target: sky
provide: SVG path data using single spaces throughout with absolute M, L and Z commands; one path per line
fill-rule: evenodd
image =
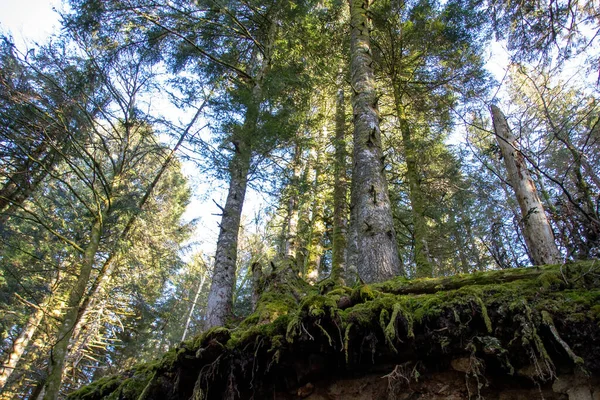
M 53 11 L 53 7 L 60 7 L 60 0 L 0 0 L 0 24 L 3 30 L 9 30 L 20 46 L 24 41 L 29 42 L 43 42 L 54 30 L 59 28 L 59 18 L 57 13 Z

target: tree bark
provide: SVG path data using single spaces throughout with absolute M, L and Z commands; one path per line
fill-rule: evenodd
M 321 152 L 317 150 L 324 147 L 323 139 L 325 135 L 323 130 L 316 133 L 315 141 L 315 145 L 311 148 L 310 155 L 312 167 L 311 181 L 308 182 L 311 188 L 310 218 L 308 226 L 308 233 L 306 261 L 304 276 L 310 283 L 316 283 L 316 281 L 323 278 L 321 268 L 321 264 L 323 252 L 323 247 L 322 242 L 325 229 L 323 218 L 324 199 L 320 187 L 322 183 L 322 166 Z
M 299 215 L 298 211 L 299 197 L 299 191 L 301 167 L 301 161 L 302 149 L 300 144 L 296 141 L 295 145 L 294 156 L 292 161 L 293 169 L 291 180 L 288 186 L 288 197 L 286 215 L 283 222 L 280 254 L 282 258 L 291 260 L 296 258 L 298 243 L 298 227 Z
M 208 271 L 205 271 L 201 278 L 200 282 L 198 286 L 187 318 L 183 334 L 182 335 L 181 342 L 185 341 L 193 314 L 198 301 L 198 299 L 204 285 Z
M 419 173 L 417 163 L 417 153 L 410 126 L 405 114 L 404 108 L 401 103 L 400 93 L 395 88 L 394 93 L 396 105 L 397 116 L 399 120 L 406 161 L 407 171 L 407 178 L 409 185 L 409 194 L 412 210 L 413 224 L 414 256 L 416 268 L 416 278 L 429 277 L 433 277 L 433 265 L 429 251 L 428 240 L 428 232 L 425 214 L 425 201 L 421 187 Z
M 354 145 L 353 185 L 355 202 L 353 206 L 356 217 L 355 227 L 357 236 L 357 267 L 359 275 L 365 282 L 375 282 L 391 278 L 399 274 L 401 270 L 389 196 L 382 157 L 381 136 L 374 76 L 372 66 L 368 14 L 369 0 L 349 0 L 350 7 L 351 43 L 351 81 L 354 93 L 353 99 L 354 129 L 353 141 Z
M 30 316 L 26 324 L 13 344 L 13 348 L 8 358 L 5 363 L 3 363 L 0 374 L 0 394 L 9 378 L 16 368 L 30 341 L 37 329 L 43 318 L 46 304 L 44 304 L 38 307 Z
M 207 309 L 207 328 L 225 325 L 227 318 L 231 314 L 233 290 L 235 282 L 238 237 L 242 210 L 246 191 L 251 158 L 251 151 L 249 143 L 244 139 L 236 142 L 236 150 L 230 162 L 230 183 L 226 203 L 222 210 L 222 215 L 215 259 L 215 263 L 210 291 L 208 296 Z M 246 125 L 256 125 L 256 118 L 247 110 Z M 258 107 L 254 106 L 257 112 Z
M 75 284 L 70 290 L 65 313 L 57 334 L 57 341 L 52 348 L 48 368 L 48 376 L 44 396 L 44 400 L 54 400 L 58 398 L 69 343 L 78 320 L 79 310 L 80 304 L 84 296 L 85 290 L 90 278 L 91 273 L 100 242 L 104 226 L 103 222 L 108 213 L 108 207 L 104 214 L 97 217 L 91 229 L 90 240 L 85 250 L 79 271 L 79 275 Z
M 331 278 L 337 282 L 342 281 L 344 272 L 346 269 L 346 253 L 347 239 L 346 239 L 348 220 L 347 189 L 347 162 L 346 139 L 345 102 L 343 83 L 343 79 L 338 79 L 338 90 L 336 100 L 335 133 L 334 148 L 335 146 L 334 185 L 333 235 L 332 252 L 332 265 Z
M 520 153 L 516 139 L 511 133 L 504 115 L 497 106 L 492 105 L 491 109 L 496 137 L 504 159 L 509 181 L 512 186 L 521 210 L 525 240 L 533 261 L 535 265 L 550 264 L 561 262 L 561 256 L 555 243 L 553 233 L 538 195 L 533 181 L 527 169 L 523 155 Z

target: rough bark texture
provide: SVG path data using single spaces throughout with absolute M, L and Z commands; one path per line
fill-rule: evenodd
M 382 281 L 398 275 L 401 271 L 396 239 L 382 157 L 381 136 L 370 45 L 369 26 L 367 15 L 370 0 L 349 0 L 351 17 L 351 81 L 354 93 L 353 99 L 354 133 L 353 137 L 354 147 L 353 182 L 354 198 L 353 210 L 356 214 L 355 226 L 357 235 L 357 267 L 360 277 L 366 282 Z
M 235 283 L 238 238 L 242 209 L 246 192 L 249 172 L 251 162 L 253 137 L 257 135 L 257 128 L 260 106 L 263 97 L 262 86 L 265 77 L 271 66 L 270 62 L 277 31 L 277 26 L 273 21 L 270 25 L 268 37 L 264 52 L 264 59 L 257 58 L 258 72 L 254 78 L 250 101 L 247 106 L 244 124 L 241 135 L 232 139 L 235 151 L 229 165 L 230 173 L 230 180 L 228 194 L 225 206 L 222 210 L 222 216 L 215 258 L 215 264 L 207 304 L 207 328 L 225 325 L 227 319 L 230 315 L 233 301 L 232 299 Z
M 227 318 L 231 312 L 233 291 L 236 269 L 238 236 L 242 211 L 246 190 L 251 157 L 249 145 L 243 140 L 236 142 L 236 150 L 230 164 L 230 183 L 226 203 L 222 210 L 222 215 L 216 253 L 214 270 L 207 305 L 207 328 L 225 325 Z M 254 116 L 247 115 L 248 124 L 250 120 Z
M 108 209 L 105 214 L 97 218 L 92 227 L 90 234 L 90 239 L 83 255 L 77 280 L 74 286 L 70 289 L 65 313 L 57 334 L 57 342 L 52 346 L 48 369 L 48 375 L 45 387 L 44 400 L 56 400 L 58 396 L 61 384 L 69 343 L 77 323 L 79 312 L 79 308 L 84 296 L 87 285 L 89 281 L 103 231 L 103 221 L 108 213 Z
M 497 106 L 492 104 L 491 108 L 495 132 L 504 159 L 509 181 L 514 191 L 521 210 L 525 239 L 534 264 L 539 265 L 557 263 L 561 261 L 561 257 L 554 240 L 553 233 L 538 195 L 533 181 L 527 169 L 523 155 L 520 153 L 517 141 L 510 131 L 505 117 Z
M 336 101 L 335 130 L 335 137 L 334 144 L 335 148 L 334 183 L 334 199 L 333 222 L 332 267 L 331 276 L 336 282 L 342 279 L 346 266 L 346 252 L 347 240 L 346 240 L 348 221 L 347 186 L 347 162 L 346 139 L 345 102 L 344 89 L 342 85 L 342 79 L 338 79 L 338 91 Z

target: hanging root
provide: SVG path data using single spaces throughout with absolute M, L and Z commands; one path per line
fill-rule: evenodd
M 220 354 L 212 363 L 203 366 L 199 373 L 198 377 L 194 386 L 194 394 L 198 394 L 201 397 L 193 400 L 201 400 L 205 398 L 208 394 L 209 382 L 214 379 L 217 373 L 221 358 L 224 354 Z M 205 382 L 206 392 L 202 388 L 202 383 Z
M 394 339 L 397 337 L 397 334 L 395 326 L 395 322 L 393 318 L 386 322 L 389 316 L 387 309 L 382 309 L 380 315 L 379 322 L 384 334 L 385 341 L 394 353 L 399 353 L 393 344 Z
M 349 355 L 348 351 L 349 345 L 349 339 L 350 331 L 353 325 L 353 323 L 350 323 L 346 328 L 344 336 L 344 345 L 345 359 L 347 364 L 349 361 Z
M 396 366 L 389 374 L 382 376 L 382 378 L 387 378 L 388 382 L 388 398 L 395 399 L 400 390 L 404 388 L 405 385 L 410 388 L 410 384 L 413 380 L 417 382 L 420 375 L 417 368 L 419 364 L 415 364 L 411 369 L 411 362 L 407 362 Z
M 576 355 L 570 347 L 560 336 L 554 324 L 552 316 L 546 311 L 542 311 L 542 318 L 543 322 L 549 329 L 557 343 L 563 348 L 573 362 L 575 364 L 581 367 L 584 365 L 584 359 Z
M 487 329 L 488 333 L 492 333 L 492 329 L 493 331 L 491 320 L 488 313 L 487 308 L 481 297 L 480 297 L 476 295 L 473 296 L 475 301 L 479 306 L 480 307 L 482 316 Z
M 477 399 L 484 399 L 481 395 L 481 389 L 485 386 L 487 386 L 488 382 L 484 375 L 485 371 L 485 365 L 484 361 L 476 356 L 476 346 L 472 343 L 467 344 L 467 350 L 470 350 L 469 363 L 468 369 L 465 373 L 465 383 L 469 400 L 472 396 L 470 387 L 471 385 L 471 379 L 474 379 L 475 381 L 477 392 Z
M 555 377 L 555 367 L 551 359 L 546 350 L 542 340 L 538 333 L 536 325 L 533 320 L 531 310 L 527 304 L 523 302 L 523 309 L 524 313 L 515 315 L 515 319 L 520 321 L 521 331 L 516 333 L 514 340 L 520 335 L 523 348 L 527 349 L 530 356 L 532 373 L 524 372 L 524 375 L 530 376 L 533 380 L 537 380 L 544 382 Z
M 198 377 L 196 380 L 194 387 L 192 396 L 190 400 L 204 400 L 204 392 L 202 389 L 202 376 L 200 373 Z
M 318 327 L 319 327 L 322 332 L 326 337 L 328 339 L 329 345 L 330 347 L 335 348 L 334 343 L 330 335 L 320 323 L 320 319 L 314 324 Z
M 241 396 L 236 384 L 233 366 L 232 365 L 228 378 L 228 382 L 225 394 L 224 393 L 224 398 L 227 399 L 235 399 L 237 394 L 237 398 L 241 398 Z

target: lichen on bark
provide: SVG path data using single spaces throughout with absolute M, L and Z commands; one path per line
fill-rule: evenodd
M 386 280 L 403 272 L 399 257 L 386 178 L 384 172 L 383 157 L 375 81 L 372 65 L 372 60 L 368 18 L 369 0 L 349 0 L 350 8 L 351 44 L 351 81 L 353 92 L 352 104 L 353 108 L 354 128 L 353 142 L 354 146 L 352 188 L 353 229 L 356 236 L 356 264 L 359 276 L 368 283 Z

